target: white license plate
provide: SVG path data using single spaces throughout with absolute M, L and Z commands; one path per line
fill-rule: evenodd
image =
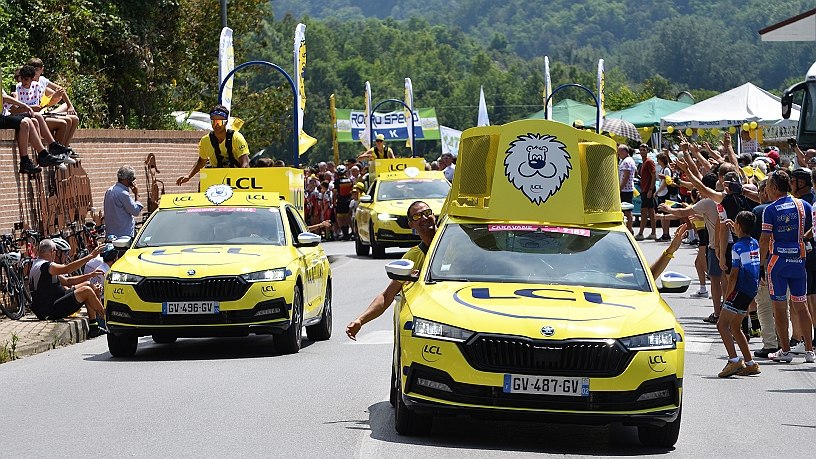
M 188 314 L 218 314 L 220 311 L 220 306 L 218 301 L 205 301 L 201 302 L 162 302 L 162 314 L 165 315 Z
M 547 395 L 576 396 L 581 396 L 585 397 L 589 396 L 589 378 L 571 377 L 535 376 L 504 374 L 504 381 L 503 392 L 508 393 L 542 394 Z

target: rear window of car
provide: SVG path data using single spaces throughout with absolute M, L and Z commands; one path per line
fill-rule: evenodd
M 213 207 L 211 208 L 193 208 L 160 210 L 150 219 L 138 236 L 135 247 L 150 247 L 172 245 L 204 245 L 227 244 L 256 245 L 285 245 L 285 233 L 279 208 L 231 207 Z
M 432 256 L 428 277 L 430 281 L 495 282 L 568 285 L 651 291 L 643 262 L 629 239 L 624 233 L 604 230 L 535 225 L 450 224 L 445 226 Z
M 450 184 L 445 180 L 423 179 L 415 180 L 381 181 L 377 192 L 377 196 L 379 201 L 400 200 L 435 199 L 443 199 L 447 197 L 450 189 Z

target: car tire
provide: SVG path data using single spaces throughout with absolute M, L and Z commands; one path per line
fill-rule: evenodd
M 370 245 L 373 259 L 381 259 L 385 257 L 385 247 L 376 242 L 375 235 L 373 228 L 373 224 L 370 228 L 369 236 L 370 240 Z
M 313 341 L 322 341 L 330 339 L 332 332 L 332 307 L 331 303 L 332 299 L 332 291 L 331 282 L 328 282 L 327 285 L 324 300 L 323 310 L 321 314 L 321 320 L 317 324 L 306 327 L 307 338 Z
M 107 341 L 110 354 L 114 357 L 121 358 L 128 358 L 133 356 L 136 352 L 138 345 L 138 337 L 134 335 L 117 335 L 113 333 L 107 333 Z
M 652 425 L 638 425 L 638 436 L 641 443 L 646 446 L 653 447 L 668 448 L 674 446 L 678 439 L 680 429 L 682 409 L 675 421 L 666 423 L 660 427 Z
M 164 335 L 159 335 L 154 334 L 152 337 L 153 341 L 158 344 L 171 344 L 176 342 L 177 341 L 177 337 L 176 336 Z
M 421 416 L 407 408 L 402 399 L 402 391 L 398 388 L 396 392 L 395 417 L 395 428 L 398 434 L 406 436 L 413 436 L 426 435 L 430 433 L 432 428 L 433 420 L 433 416 Z
M 358 230 L 355 224 L 355 233 L 357 236 L 355 239 L 355 247 L 356 255 L 361 256 L 368 256 L 370 247 L 366 245 L 364 245 L 362 241 Z
M 396 383 L 397 385 L 396 377 L 396 373 L 393 363 L 392 365 L 391 378 L 390 382 L 389 401 L 392 407 L 396 407 L 398 397 Z
M 273 343 L 276 350 L 283 354 L 293 354 L 299 352 L 302 341 L 303 299 L 301 291 L 301 287 L 298 283 L 294 289 L 292 307 L 292 320 L 288 329 L 279 334 L 273 335 Z

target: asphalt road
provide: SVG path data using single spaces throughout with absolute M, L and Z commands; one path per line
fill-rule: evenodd
M 714 327 L 700 321 L 710 313 L 710 300 L 689 299 L 688 294 L 665 295 L 686 330 L 687 346 L 683 422 L 677 447 L 667 451 L 640 447 L 635 428 L 616 425 L 605 427 L 477 421 L 466 418 L 436 418 L 431 436 L 410 439 L 394 433 L 392 409 L 388 403 L 392 332 L 389 316 L 365 325 L 356 343 L 345 337 L 344 328 L 389 282 L 382 268 L 386 261 L 353 256 L 353 243 L 329 243 L 324 246 L 329 255 L 341 255 L 334 264 L 334 336 L 329 342 L 307 342 L 299 354 L 284 357 L 274 351 L 271 337 L 216 339 L 184 339 L 170 345 L 158 345 L 143 337 L 134 359 L 113 359 L 101 338 L 0 365 L 0 411 L 4 426 L 0 444 L 3 457 L 75 457 L 82 455 L 113 457 L 290 457 L 335 458 L 423 457 L 616 456 L 670 455 L 674 457 L 797 457 L 809 449 L 816 430 L 816 365 L 805 365 L 801 356 L 791 364 L 763 363 L 760 377 L 720 379 L 715 376 L 725 364 L 724 350 Z M 693 276 L 692 249 L 686 246 L 668 268 Z M 653 260 L 668 244 L 643 241 L 641 245 L 648 260 Z M 762 345 L 755 340 L 751 345 L 756 350 Z

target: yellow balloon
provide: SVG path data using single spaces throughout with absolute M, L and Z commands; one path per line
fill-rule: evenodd
M 672 134 L 674 131 L 674 127 L 672 126 L 668 126 L 666 130 L 667 130 L 667 133 Z
M 742 126 L 742 130 L 744 131 L 748 131 L 750 128 L 749 124 L 748 123 L 744 123 Z
M 691 136 L 693 134 L 693 130 L 690 128 L 686 128 L 685 131 L 686 136 Z
M 757 127 L 757 123 L 754 121 L 750 122 L 750 125 L 749 125 L 751 129 L 756 129 Z
M 705 129 L 700 128 L 698 130 L 697 128 L 697 133 L 700 137 L 701 136 L 705 134 Z
M 711 133 L 712 135 L 717 136 L 718 136 L 720 131 L 719 130 L 718 128 L 712 128 Z
M 734 134 L 736 132 L 736 128 L 734 126 L 730 126 L 729 129 L 729 133 Z

